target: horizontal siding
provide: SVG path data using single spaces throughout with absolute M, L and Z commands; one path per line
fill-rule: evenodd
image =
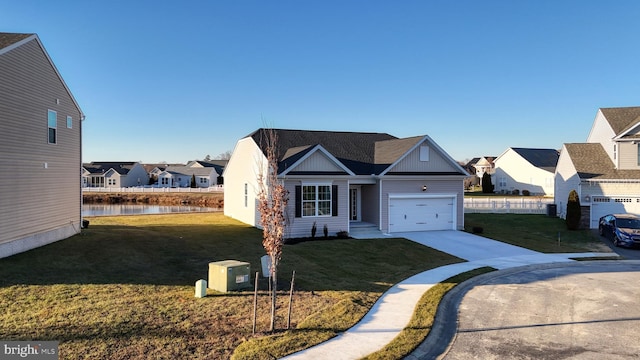
M 640 166 L 638 166 L 638 145 L 631 142 L 618 142 L 619 150 L 618 152 L 619 156 L 619 168 L 623 170 L 635 170 L 640 169 Z
M 81 206 L 80 183 L 81 145 L 81 114 L 35 39 L 0 56 L 0 229 L 0 242 L 5 242 L 79 223 Z M 47 109 L 57 111 L 57 144 L 48 144 Z M 66 116 L 71 116 L 73 120 L 73 129 L 67 129 Z
M 314 153 L 293 169 L 288 169 L 291 171 L 311 171 L 315 172 L 330 171 L 328 172 L 344 171 L 343 169 L 336 165 L 334 161 L 330 159 L 324 154 L 318 151 Z
M 306 237 L 311 236 L 311 229 L 315 220 L 317 228 L 316 237 L 323 237 L 323 228 L 326 224 L 330 235 L 334 235 L 339 231 L 348 231 L 349 220 L 348 219 L 348 184 L 345 180 L 335 181 L 331 184 L 338 186 L 338 216 L 316 217 L 295 217 L 295 186 L 302 185 L 302 181 L 292 180 L 287 180 L 285 185 L 290 195 L 287 214 L 288 223 L 287 232 L 287 237 Z

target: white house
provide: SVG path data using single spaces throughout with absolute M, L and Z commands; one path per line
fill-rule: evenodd
M 224 211 L 226 215 L 254 226 L 259 226 L 259 214 L 257 210 L 258 176 L 265 171 L 266 158 L 263 140 L 267 131 L 274 131 L 277 137 L 278 173 L 289 193 L 287 237 L 308 237 L 314 222 L 320 230 L 326 226 L 330 235 L 342 231 L 350 231 L 350 226 L 356 222 L 372 224 L 384 233 L 452 229 L 462 229 L 464 224 L 463 199 L 463 181 L 469 174 L 427 135 L 400 139 L 389 134 L 271 129 L 261 129 L 239 140 L 225 169 Z
M 516 191 L 520 194 L 526 190 L 532 195 L 554 196 L 554 176 L 559 154 L 557 150 L 553 149 L 519 148 L 511 147 L 494 160 L 495 166 L 495 171 L 493 176 L 494 190 L 500 193 L 512 193 Z
M 621 107 L 619 108 L 602 108 L 598 110 L 586 143 L 564 144 L 558 163 L 555 180 L 557 189 L 555 199 L 560 217 L 565 217 L 568 195 L 571 190 L 577 190 L 589 228 L 597 228 L 599 218 L 610 213 L 640 213 L 640 107 Z
M 201 167 L 179 166 L 169 166 L 158 175 L 158 187 L 190 187 L 192 179 L 195 179 L 195 186 L 204 188 L 217 185 L 217 180 L 219 175 L 214 167 Z

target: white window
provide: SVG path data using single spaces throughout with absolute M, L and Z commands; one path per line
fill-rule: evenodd
M 506 177 L 502 177 L 498 179 L 498 186 L 501 187 L 505 187 L 507 186 L 507 182 Z
M 420 146 L 420 153 L 419 158 L 420 156 L 420 161 L 427 162 L 425 161 L 429 161 L 429 146 Z
M 72 117 L 71 116 L 67 116 L 66 120 L 67 126 L 68 129 L 72 129 L 73 125 Z
M 57 142 L 57 115 L 56 111 L 50 110 L 48 110 L 48 143 L 51 144 L 56 144 Z
M 247 207 L 248 207 L 248 185 L 246 182 L 244 185 L 244 206 Z
M 317 216 L 331 216 L 331 206 L 332 202 L 331 185 L 302 185 L 302 217 Z

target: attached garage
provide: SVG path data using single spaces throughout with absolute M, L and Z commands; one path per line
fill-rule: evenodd
M 640 197 L 634 196 L 593 196 L 591 204 L 590 217 L 590 227 L 593 229 L 597 228 L 600 217 L 610 214 L 623 213 L 627 213 L 640 214 Z
M 440 230 L 456 230 L 456 196 L 448 194 L 436 195 L 413 195 L 409 194 L 399 195 L 389 195 L 389 233 L 400 232 L 429 231 Z

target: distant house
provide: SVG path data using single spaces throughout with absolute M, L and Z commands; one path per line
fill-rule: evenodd
M 8 256 L 64 239 L 80 232 L 81 224 L 81 184 L 78 167 L 81 162 L 81 131 L 84 115 L 71 92 L 36 34 L 0 33 L 0 230 L 0 257 Z
M 321 230 L 326 226 L 330 234 L 349 230 L 353 223 L 368 223 L 385 233 L 414 231 L 462 229 L 464 224 L 463 199 L 463 180 L 470 175 L 427 135 L 399 139 L 389 134 L 274 129 L 278 140 L 278 175 L 283 181 L 290 194 L 286 216 L 288 220 L 287 237 L 309 236 L 313 223 Z M 259 226 L 259 214 L 257 210 L 257 196 L 259 192 L 258 176 L 264 169 L 266 162 L 265 147 L 262 140 L 269 129 L 259 129 L 253 133 L 239 140 L 225 169 L 224 211 L 226 215 L 254 226 Z
M 187 163 L 187 166 L 192 167 L 213 167 L 217 171 L 218 177 L 216 181 L 218 185 L 222 185 L 224 183 L 222 174 L 224 173 L 224 169 L 228 163 L 228 160 L 195 160 Z
M 640 107 L 620 107 L 618 108 L 602 108 L 598 110 L 587 139 L 586 143 L 569 143 L 563 145 L 556 172 L 556 186 L 555 201 L 558 206 L 559 215 L 564 218 L 566 214 L 566 205 L 570 190 L 577 190 L 583 210 L 586 226 L 597 229 L 599 217 L 611 213 L 633 213 L 640 214 Z
M 494 156 L 483 156 L 474 158 L 467 163 L 464 167 L 466 171 L 475 176 L 476 178 L 466 182 L 470 185 L 475 185 L 477 184 L 482 185 L 482 179 L 485 173 L 488 173 L 489 175 L 493 175 L 495 171 Z
M 532 195 L 554 196 L 554 177 L 559 155 L 558 151 L 553 149 L 519 148 L 511 147 L 494 160 L 495 170 L 493 177 L 494 186 L 495 191 L 499 193 L 512 193 L 516 192 L 520 194 L 526 190 Z
M 142 164 L 149 177 L 149 185 L 153 185 L 158 183 L 158 178 L 159 174 L 163 172 L 167 167 L 172 166 L 184 166 L 184 164 L 174 164 L 160 163 L 155 164 Z
M 217 185 L 217 180 L 219 175 L 215 167 L 201 167 L 179 166 L 172 166 L 168 167 L 158 175 L 158 187 L 190 187 L 193 178 L 195 181 L 195 187 L 204 188 Z
M 93 162 L 83 164 L 83 183 L 87 187 L 105 187 L 110 188 L 142 186 L 149 184 L 149 175 L 141 164 L 137 162 Z

